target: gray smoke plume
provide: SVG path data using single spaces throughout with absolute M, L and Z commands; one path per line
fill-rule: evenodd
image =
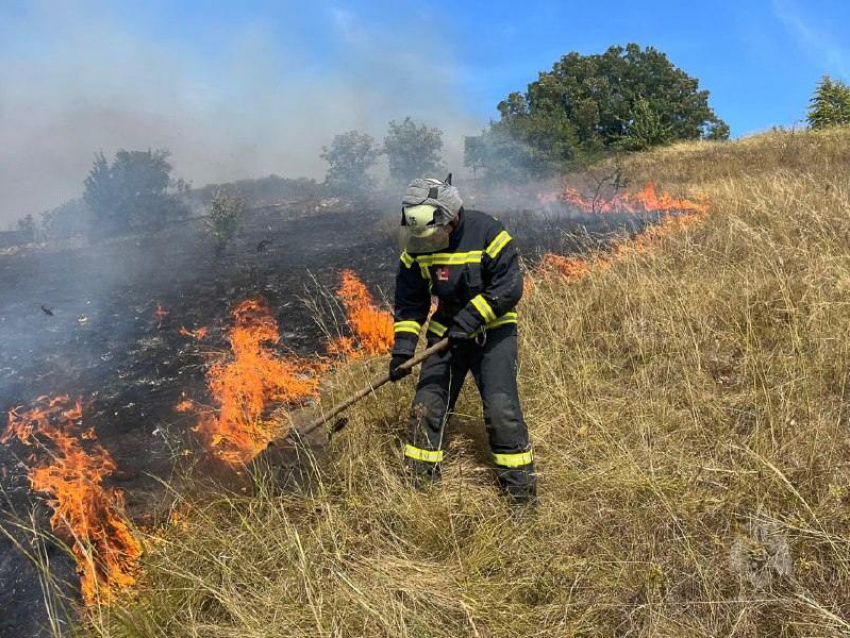
M 0 228 L 27 214 L 40 212 L 79 195 L 95 152 L 102 150 L 110 157 L 117 149 L 169 148 L 177 175 L 199 185 L 271 174 L 323 178 L 325 165 L 318 155 L 335 134 L 356 128 L 382 140 L 388 120 L 409 116 L 444 130 L 445 158 L 454 170 L 462 164 L 462 134 L 475 134 L 481 126 L 466 105 L 464 92 L 453 69 L 452 36 L 438 16 L 420 13 L 403 3 L 391 6 L 378 21 L 321 3 L 286 3 L 271 16 L 231 10 L 233 17 L 204 18 L 203 4 L 196 5 L 195 14 L 160 1 L 137 6 L 134 13 L 106 2 L 39 2 L 0 9 Z

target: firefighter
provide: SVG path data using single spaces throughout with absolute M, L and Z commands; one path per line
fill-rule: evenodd
M 390 366 L 390 380 L 397 381 L 411 372 L 399 367 L 413 356 L 421 331 L 425 328 L 429 347 L 447 335 L 451 348 L 431 356 L 423 364 L 411 410 L 405 458 L 409 470 L 418 483 L 437 480 L 444 455 L 444 429 L 468 372 L 472 373 L 482 399 L 485 423 L 500 488 L 515 502 L 526 503 L 536 500 L 536 484 L 532 452 L 517 390 L 517 315 L 515 308 L 522 295 L 523 283 L 515 244 L 501 222 L 481 212 L 465 210 L 458 189 L 451 185 L 451 174 L 444 182 L 436 179 L 416 179 L 410 184 L 403 199 L 400 238 L 402 249 L 395 291 L 394 326 L 395 337 Z M 432 294 L 440 302 L 432 317 L 428 320 Z

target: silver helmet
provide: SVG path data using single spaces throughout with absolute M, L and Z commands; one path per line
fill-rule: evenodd
M 457 188 L 451 185 L 451 173 L 444 181 L 432 178 L 419 178 L 412 181 L 403 198 L 401 227 L 399 235 L 399 242 L 402 249 L 414 253 L 432 252 L 446 248 L 449 243 L 450 225 L 457 217 L 464 205 Z

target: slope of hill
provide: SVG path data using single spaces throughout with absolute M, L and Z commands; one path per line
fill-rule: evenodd
M 537 273 L 521 308 L 521 385 L 540 470 L 541 503 L 535 511 L 511 511 L 492 486 L 475 388 L 467 386 L 449 433 L 449 452 L 442 485 L 426 492 L 409 491 L 400 477 L 400 444 L 413 381 L 394 386 L 352 409 L 350 426 L 334 438 L 322 459 L 310 459 L 316 475 L 301 494 L 264 489 L 254 496 L 220 495 L 206 505 L 184 506 L 179 520 L 149 539 L 140 589 L 114 605 L 94 610 L 88 631 L 105 636 L 699 636 L 850 635 L 850 454 L 847 402 L 850 358 L 850 131 L 771 133 L 731 143 L 681 145 L 629 159 L 624 169 L 634 182 L 654 180 L 675 194 L 706 194 L 712 210 L 707 219 L 570 284 L 553 273 Z M 361 384 L 367 361 L 338 374 L 337 396 Z

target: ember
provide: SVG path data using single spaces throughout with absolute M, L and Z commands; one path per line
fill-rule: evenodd
M 170 314 L 158 301 L 157 307 L 153 314 L 157 320 L 157 329 L 161 329 L 164 318 Z
M 187 412 L 193 409 L 194 405 L 193 401 L 187 398 L 183 398 L 174 408 L 176 412 L 182 413 Z
M 394 338 L 392 317 L 390 313 L 377 307 L 371 295 L 366 287 L 352 270 L 342 270 L 342 282 L 337 292 L 346 310 L 348 322 L 356 338 L 346 337 L 337 337 L 329 347 L 329 351 L 352 357 L 384 354 L 392 348 Z
M 194 430 L 199 434 L 205 446 L 219 458 L 234 465 L 250 461 L 276 434 L 271 423 L 264 421 L 264 415 L 272 402 L 292 402 L 317 395 L 319 380 L 316 374 L 317 366 L 294 356 L 277 357 L 268 345 L 279 340 L 279 327 L 267 306 L 259 300 L 246 300 L 237 305 L 232 312 L 233 326 L 229 337 L 233 353 L 232 359 L 213 364 L 208 372 L 208 388 L 219 408 L 218 414 L 203 414 Z M 187 408 L 185 399 L 177 406 L 178 410 Z
M 83 445 L 82 440 L 94 441 L 97 437 L 92 429 L 83 429 L 81 423 L 83 415 L 80 400 L 72 405 L 67 395 L 51 399 L 45 396 L 36 400 L 36 407 L 28 411 L 18 408 L 9 411 L 9 423 L 0 443 L 5 443 L 15 437 L 44 455 L 43 461 L 28 471 L 32 489 L 50 494 L 49 504 L 53 512 L 50 521 L 52 529 L 70 545 L 81 580 L 82 597 L 87 606 L 97 602 L 108 602 L 116 591 L 134 585 L 141 546 L 131 532 L 124 510 L 123 494 L 119 489 L 103 487 L 103 479 L 113 473 L 116 467 L 111 455 L 97 442 Z
M 186 326 L 181 326 L 179 333 L 180 335 L 192 338 L 198 340 L 203 340 L 207 336 L 208 332 L 208 328 L 204 327 L 199 328 L 191 331 L 184 327 Z

